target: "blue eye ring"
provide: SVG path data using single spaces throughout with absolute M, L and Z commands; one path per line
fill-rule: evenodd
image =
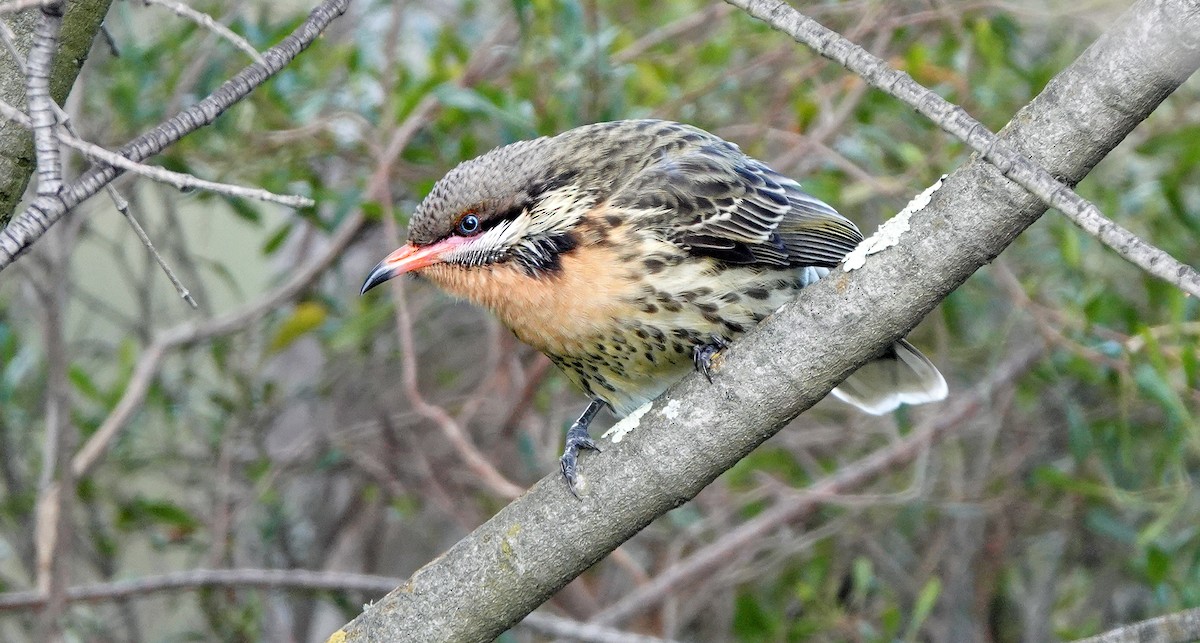
M 481 223 L 479 219 L 475 214 L 467 213 L 461 217 L 455 227 L 455 233 L 461 236 L 472 236 L 481 232 Z

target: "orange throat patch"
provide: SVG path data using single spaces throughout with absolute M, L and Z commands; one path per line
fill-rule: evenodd
M 476 267 L 466 267 L 449 264 L 436 264 L 420 272 L 448 292 L 489 309 L 524 342 L 545 353 L 556 355 L 579 354 L 611 330 L 614 321 L 632 313 L 631 302 L 639 289 L 639 280 L 635 272 L 610 246 L 586 245 L 560 255 L 561 269 L 533 275 L 511 261 Z

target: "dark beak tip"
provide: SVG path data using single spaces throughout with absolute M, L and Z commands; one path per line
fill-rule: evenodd
M 379 262 L 371 271 L 364 282 L 360 290 L 360 297 L 373 288 L 389 280 L 395 276 L 395 272 L 383 262 Z

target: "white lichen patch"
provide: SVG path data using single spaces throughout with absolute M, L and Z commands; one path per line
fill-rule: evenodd
M 673 399 L 668 401 L 666 405 L 661 412 L 664 417 L 669 420 L 678 420 L 682 408 L 682 404 L 679 400 Z
M 868 255 L 874 254 L 897 244 L 901 236 L 910 229 L 910 219 L 912 215 L 925 207 L 930 201 L 933 195 L 942 185 L 946 175 L 942 175 L 934 184 L 912 199 L 902 211 L 881 225 L 875 233 L 861 242 L 857 247 L 846 256 L 843 263 L 843 268 L 847 272 L 857 269 L 863 266 Z
M 638 427 L 641 418 L 650 409 L 652 402 L 647 402 L 633 411 L 627 416 L 609 429 L 602 436 L 602 438 L 609 439 L 615 443 L 619 442 L 629 433 Z

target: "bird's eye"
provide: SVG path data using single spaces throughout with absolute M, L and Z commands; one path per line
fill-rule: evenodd
M 456 235 L 465 236 L 472 236 L 478 233 L 482 227 L 479 218 L 473 214 L 465 214 L 458 222 L 455 228 Z

